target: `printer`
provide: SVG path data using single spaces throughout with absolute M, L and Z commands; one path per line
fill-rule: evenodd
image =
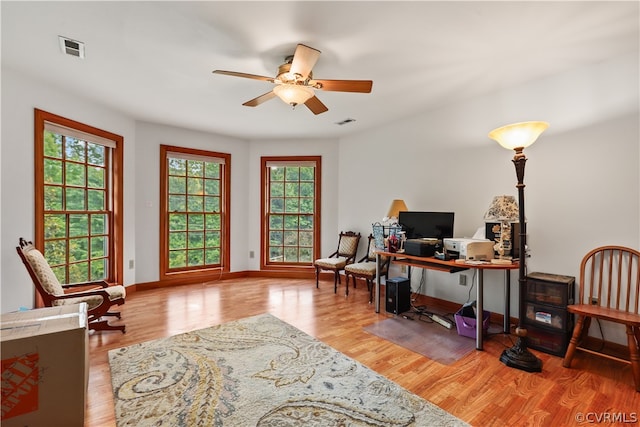
M 441 248 L 442 243 L 440 239 L 434 238 L 419 238 L 415 239 L 407 239 L 404 244 L 404 253 L 408 255 L 427 257 L 434 256 L 435 252 Z
M 443 246 L 446 253 L 451 258 L 455 258 L 467 260 L 488 261 L 494 258 L 494 245 L 495 243 L 487 239 L 459 238 L 443 238 Z

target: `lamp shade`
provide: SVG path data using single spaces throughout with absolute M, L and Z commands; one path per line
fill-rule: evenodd
M 489 208 L 484 215 L 484 219 L 490 221 L 504 221 L 513 222 L 519 220 L 519 208 L 514 196 L 502 195 L 500 196 L 495 196 Z
M 488 134 L 489 138 L 496 140 L 499 144 L 505 148 L 514 150 L 518 149 L 522 149 L 527 147 L 534 143 L 541 133 L 548 128 L 549 124 L 547 122 L 537 121 L 530 121 L 507 125 L 493 130 Z
M 282 100 L 286 103 L 295 106 L 299 104 L 303 104 L 315 94 L 312 88 L 306 86 L 291 84 L 281 84 L 274 87 L 273 92 Z
M 392 201 L 392 202 L 387 215 L 388 218 L 398 218 L 399 214 L 399 212 L 404 211 L 408 211 L 408 209 L 404 201 L 400 199 L 396 199 Z

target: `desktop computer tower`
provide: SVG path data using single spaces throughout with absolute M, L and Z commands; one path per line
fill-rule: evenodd
M 386 279 L 385 300 L 386 298 L 386 310 L 388 313 L 399 314 L 410 310 L 410 300 L 411 288 L 409 279 L 401 277 Z

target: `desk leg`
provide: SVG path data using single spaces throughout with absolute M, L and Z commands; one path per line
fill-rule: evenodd
M 378 313 L 380 312 L 380 260 L 380 256 L 377 252 L 376 255 L 376 270 L 375 285 L 374 283 L 375 289 L 375 312 Z
M 483 350 L 483 284 L 483 269 L 476 269 L 477 279 L 477 287 L 476 310 L 476 350 Z
M 510 333 L 510 276 L 511 278 L 510 270 L 505 269 L 505 288 L 504 292 L 505 300 L 505 307 L 503 323 L 503 331 L 506 335 Z

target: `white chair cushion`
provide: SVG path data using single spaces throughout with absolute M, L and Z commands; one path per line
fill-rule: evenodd
M 370 239 L 369 241 L 369 245 L 367 255 L 368 259 L 375 259 L 377 248 L 375 243 L 375 239 Z
M 89 310 L 94 308 L 101 304 L 103 299 L 100 295 L 91 295 L 87 296 L 75 298 L 63 299 L 56 300 L 52 303 L 57 306 L 62 305 L 75 304 L 83 302 L 86 302 Z M 109 295 L 109 299 L 113 300 L 126 297 L 126 289 L 121 285 L 98 289 L 95 290 L 102 290 L 106 291 Z
M 369 276 L 375 276 L 376 270 L 376 262 L 362 262 L 360 263 L 356 263 L 345 266 L 345 271 L 350 273 Z
M 346 257 L 337 257 L 335 258 L 327 258 L 319 259 L 314 261 L 314 265 L 327 269 L 336 270 L 342 269 L 345 267 L 347 259 Z
M 53 271 L 44 257 L 41 252 L 32 246 L 28 246 L 23 249 L 25 257 L 31 266 L 34 272 L 38 277 L 40 282 L 44 288 L 49 294 L 58 296 L 64 294 L 64 289 L 56 277 Z
M 339 243 L 338 254 L 342 256 L 346 255 L 347 257 L 356 255 L 358 243 L 359 241 L 359 237 L 342 236 Z

